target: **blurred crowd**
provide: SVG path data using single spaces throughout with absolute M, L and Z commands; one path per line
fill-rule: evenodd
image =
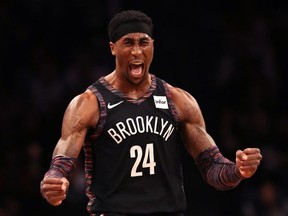
M 185 216 L 288 216 L 288 210 L 288 78 L 288 3 L 280 1 L 218 1 L 172 2 L 113 0 L 102 1 L 83 0 L 5 0 L 0 2 L 0 68 L 1 74 L 0 91 L 1 97 L 0 206 L 0 216 L 49 215 L 88 215 L 86 211 L 85 181 L 83 167 L 83 155 L 80 155 L 67 200 L 60 207 L 52 207 L 40 196 L 39 185 L 45 172 L 49 167 L 53 149 L 60 136 L 62 119 L 66 107 L 72 98 L 83 91 L 99 77 L 112 71 L 114 67 L 114 60 L 110 54 L 107 33 L 107 25 L 113 14 L 123 9 L 140 9 L 150 15 L 154 21 L 155 55 L 150 71 L 172 84 L 187 90 L 197 99 L 202 109 L 208 131 L 215 140 L 224 155 L 234 161 L 236 150 L 248 147 L 259 147 L 263 155 L 262 163 L 256 175 L 241 184 L 233 190 L 224 192 L 215 191 L 202 180 L 192 159 L 183 151 L 183 166 L 188 208 Z

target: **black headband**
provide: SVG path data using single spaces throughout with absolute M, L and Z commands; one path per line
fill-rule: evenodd
M 148 34 L 151 38 L 153 33 L 151 26 L 150 27 L 147 23 L 141 22 L 131 22 L 129 23 L 124 23 L 120 25 L 109 35 L 110 41 L 114 43 L 115 42 L 123 36 L 127 34 L 132 33 L 139 32 Z

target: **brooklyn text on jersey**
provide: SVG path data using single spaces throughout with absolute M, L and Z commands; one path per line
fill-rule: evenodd
M 107 130 L 110 136 L 114 139 L 117 144 L 119 144 L 128 136 L 136 135 L 138 133 L 149 133 L 158 134 L 160 137 L 161 135 L 166 142 L 174 130 L 174 126 L 166 120 L 162 118 L 160 118 L 156 116 L 148 116 L 144 117 L 142 116 L 138 116 L 134 119 L 135 118 L 127 118 L 125 122 L 119 122 L 115 124 L 115 128 L 111 128 Z

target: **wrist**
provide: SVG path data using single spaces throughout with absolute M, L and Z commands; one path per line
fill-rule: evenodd
M 50 168 L 49 169 L 44 176 L 44 178 L 49 177 L 61 178 L 64 177 L 68 179 L 76 165 L 76 159 L 74 158 L 69 157 L 61 155 L 54 157 L 51 162 Z

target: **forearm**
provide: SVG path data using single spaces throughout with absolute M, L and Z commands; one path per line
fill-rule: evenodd
M 208 184 L 212 186 L 218 190 L 227 190 L 236 187 L 244 177 L 242 177 L 235 163 L 230 161 L 221 154 L 217 146 L 214 146 L 204 151 L 198 155 L 195 159 L 196 164 L 203 178 Z

